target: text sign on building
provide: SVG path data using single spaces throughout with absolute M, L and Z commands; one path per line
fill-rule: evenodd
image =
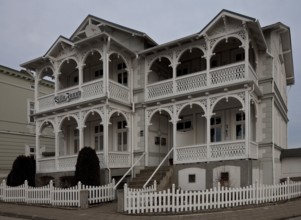
M 77 92 L 67 93 L 60 95 L 54 97 L 55 102 L 59 104 L 59 103 L 68 102 L 73 101 L 71 100 L 77 99 L 81 97 L 81 91 L 75 91 Z

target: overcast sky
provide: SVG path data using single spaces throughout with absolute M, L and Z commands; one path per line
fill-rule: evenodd
M 289 101 L 289 148 L 301 147 L 301 79 L 300 75 L 301 41 L 301 0 L 205 0 L 107 0 L 52 0 L 48 1 L 36 0 L 0 0 L 0 64 L 19 70 L 19 65 L 34 58 L 44 55 L 60 34 L 69 38 L 84 19 L 89 14 L 144 32 L 160 44 L 198 32 L 206 25 L 223 9 L 232 11 L 258 19 L 262 27 L 280 21 L 291 28 L 295 77 L 295 85 L 288 89 Z

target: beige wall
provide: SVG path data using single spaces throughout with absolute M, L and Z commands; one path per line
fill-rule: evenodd
M 30 87 L 35 83 L 27 73 L 22 73 L 0 66 L 0 100 L 1 104 L 0 111 L 0 177 L 6 176 L 11 169 L 12 163 L 17 156 L 25 153 L 25 144 L 35 146 L 35 124 L 29 123 L 28 110 L 29 101 L 34 101 L 34 89 Z M 47 92 L 53 90 L 49 87 L 44 86 L 43 91 Z

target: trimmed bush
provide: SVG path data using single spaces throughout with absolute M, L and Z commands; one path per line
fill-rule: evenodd
M 100 171 L 99 160 L 95 151 L 95 150 L 89 147 L 84 147 L 79 153 L 77 160 L 76 166 L 75 177 L 76 182 L 80 181 L 81 183 L 85 185 L 98 186 L 100 185 Z
M 25 180 L 27 180 L 29 186 L 35 186 L 35 181 L 36 167 L 35 160 L 33 156 L 27 156 L 19 155 L 15 160 L 13 164 L 12 169 L 7 178 L 7 185 L 10 186 L 18 186 L 23 184 Z

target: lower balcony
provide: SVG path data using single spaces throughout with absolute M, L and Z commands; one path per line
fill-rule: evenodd
M 76 161 L 77 163 L 77 156 L 79 155 L 72 155 L 68 156 L 60 156 L 56 158 L 57 157 L 42 158 L 37 160 L 37 172 L 39 173 L 58 172 L 75 171 Z M 129 168 L 131 165 L 131 157 L 130 153 L 126 152 L 109 152 L 108 159 L 108 167 L 111 168 Z M 102 152 L 98 152 L 97 155 L 99 159 L 100 163 L 100 168 L 106 168 L 105 163 L 104 156 Z
M 225 142 L 211 143 L 207 148 L 206 144 L 187 146 L 175 147 L 175 153 L 174 164 L 181 164 L 201 162 L 218 161 L 230 160 L 243 159 L 258 159 L 258 147 L 257 143 L 253 142 L 252 141 L 248 143 L 248 149 L 245 140 L 238 141 L 233 141 Z
M 106 94 L 104 87 L 104 83 L 103 79 L 99 79 L 101 80 L 97 80 L 85 83 L 81 86 L 77 86 L 62 90 L 58 92 L 56 97 L 54 93 L 43 96 L 38 98 L 37 103 L 37 111 L 46 111 L 61 107 L 65 107 L 70 105 L 95 99 L 104 97 Z M 113 99 L 126 104 L 130 104 L 130 92 L 129 88 L 123 85 L 112 80 L 109 80 L 109 89 L 108 87 L 109 98 Z

